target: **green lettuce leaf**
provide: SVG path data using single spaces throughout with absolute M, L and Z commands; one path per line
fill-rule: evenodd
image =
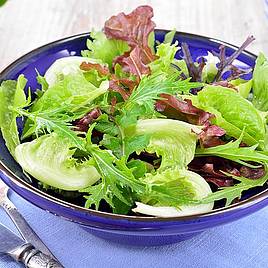
M 149 143 L 145 150 L 150 153 L 155 153 L 162 158 L 160 169 L 160 171 L 168 167 L 172 167 L 176 166 L 179 168 L 184 168 L 191 162 L 194 157 L 195 148 L 196 148 L 197 137 L 196 133 L 200 133 L 201 129 L 197 126 L 186 123 L 181 121 L 169 119 L 147 119 L 145 120 L 139 120 L 136 126 L 136 129 L 134 135 L 145 135 L 149 136 Z
M 152 74 L 156 73 L 163 72 L 167 74 L 171 74 L 175 72 L 175 69 L 171 67 L 171 63 L 175 63 L 174 62 L 175 55 L 179 48 L 178 45 L 178 43 L 176 43 L 172 45 L 169 43 L 162 43 L 157 46 L 157 50 L 156 54 L 158 58 L 154 61 L 149 64 L 150 69 Z
M 27 82 L 27 81 L 23 75 L 19 75 L 17 82 L 10 80 L 2 82 L 0 89 L 0 126 L 4 140 L 8 149 L 13 156 L 15 151 L 16 146 L 20 144 L 20 141 L 17 127 L 16 118 L 20 115 L 14 110 L 17 108 L 22 108 L 30 104 L 30 94 L 28 101 L 24 92 L 24 88 Z
M 140 197 L 141 202 L 136 202 L 137 207 L 133 209 L 134 212 L 161 217 L 169 217 L 184 216 L 207 212 L 213 210 L 213 202 L 206 204 L 192 204 L 193 200 L 201 200 L 212 193 L 209 185 L 201 176 L 196 173 L 183 169 L 182 170 L 175 168 L 170 168 L 162 172 L 158 172 L 155 174 L 147 174 L 143 180 L 147 183 L 147 191 L 144 195 Z
M 129 48 L 128 44 L 124 41 L 112 39 L 108 39 L 103 32 L 91 32 L 91 38 L 93 38 L 93 40 L 88 39 L 87 42 L 87 48 L 90 50 L 85 50 L 81 52 L 82 56 L 101 60 L 103 62 L 108 64 L 111 69 L 113 65 L 113 60 L 118 56 L 122 55 L 123 54 L 129 50 Z
M 100 176 L 95 168 L 90 164 L 88 160 L 83 162 L 78 162 L 73 156 L 75 150 L 71 149 L 72 145 L 69 140 L 59 136 L 55 133 L 42 136 L 30 142 L 28 142 L 18 145 L 15 150 L 15 155 L 18 162 L 25 171 L 44 184 L 64 190 L 73 191 L 85 188 L 93 184 L 100 179 Z
M 215 115 L 215 118 L 212 120 L 214 124 L 223 128 L 229 136 L 239 139 L 244 128 L 243 140 L 246 144 L 251 145 L 259 144 L 259 148 L 264 148 L 265 130 L 265 123 L 263 118 L 259 111 L 254 107 L 252 103 L 245 99 L 232 89 L 219 86 L 212 86 L 208 85 L 199 92 L 197 96 L 192 97 L 193 105 Z
M 76 74 L 71 74 L 64 76 L 55 84 L 47 89 L 43 95 L 32 107 L 32 111 L 42 111 L 55 108 L 60 106 L 65 103 L 69 103 L 74 106 L 73 110 L 77 110 L 81 107 L 88 105 L 98 97 L 108 91 L 109 86 L 109 82 L 105 81 L 101 83 L 100 87 L 96 87 L 91 83 L 87 81 L 83 74 L 78 73 Z
M 252 87 L 252 79 L 248 80 L 244 80 L 240 78 L 233 80 L 230 81 L 231 84 L 235 86 L 241 96 L 245 98 L 248 98 Z
M 252 102 L 256 108 L 262 111 L 268 111 L 268 63 L 266 58 L 263 53 L 260 53 L 256 61 L 256 62 L 253 74 L 253 98 Z

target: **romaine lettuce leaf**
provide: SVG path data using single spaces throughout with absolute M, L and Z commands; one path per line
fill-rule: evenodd
M 43 183 L 60 189 L 73 191 L 85 188 L 93 184 L 100 179 L 100 176 L 96 169 L 89 163 L 89 159 L 83 162 L 78 162 L 73 156 L 75 150 L 71 148 L 72 146 L 67 139 L 59 136 L 55 133 L 42 136 L 30 142 L 28 142 L 18 145 L 15 150 L 15 155 L 18 162 L 24 170 L 38 180 Z
M 176 166 L 180 168 L 185 168 L 191 161 L 194 157 L 197 139 L 197 133 L 201 133 L 201 128 L 197 126 L 186 123 L 181 121 L 169 119 L 148 119 L 144 120 L 138 120 L 135 131 L 135 135 L 147 135 L 150 137 L 148 145 L 145 150 L 150 153 L 155 153 L 162 158 L 160 169 L 161 170 L 167 167 L 172 167 Z
M 20 144 L 16 120 L 17 116 L 19 115 L 14 109 L 18 108 L 22 108 L 30 104 L 30 96 L 28 101 L 24 92 L 24 88 L 27 82 L 27 81 L 23 75 L 19 75 L 17 82 L 12 80 L 5 81 L 1 83 L 0 90 L 0 126 L 2 133 L 4 139 L 7 147 L 12 155 L 14 156 L 16 146 Z
M 263 53 L 260 53 L 256 61 L 256 63 L 253 74 L 253 98 L 252 102 L 256 108 L 262 111 L 268 111 L 268 62 L 266 58 Z
M 92 31 L 90 35 L 93 40 L 93 41 L 89 39 L 87 41 L 87 48 L 90 50 L 85 50 L 81 52 L 82 56 L 85 57 L 92 58 L 100 60 L 104 63 L 108 64 L 111 69 L 113 65 L 113 60 L 118 56 L 122 55 L 123 54 L 129 50 L 129 46 L 128 45 L 125 41 L 113 39 L 108 39 L 103 32 L 96 32 Z
M 217 86 L 208 85 L 201 90 L 198 95 L 191 98 L 194 106 L 211 113 L 216 116 L 212 120 L 214 124 L 219 126 L 225 130 L 228 135 L 239 139 L 244 128 L 243 140 L 246 144 L 251 145 L 259 144 L 260 148 L 264 149 L 265 127 L 265 122 L 259 111 L 254 107 L 252 103 L 245 99 L 233 89 Z

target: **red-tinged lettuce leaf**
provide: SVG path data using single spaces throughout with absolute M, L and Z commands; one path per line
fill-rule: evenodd
M 142 59 L 144 62 L 146 64 L 154 60 L 155 56 L 149 46 L 149 34 L 153 31 L 155 27 L 155 23 L 151 19 L 153 16 L 153 9 L 149 6 L 139 6 L 133 11 L 127 15 L 124 13 L 120 13 L 116 16 L 112 16 L 110 19 L 105 22 L 104 32 L 108 38 L 111 38 L 125 41 L 128 43 L 132 50 L 137 46 L 143 50 Z
M 107 66 L 100 64 L 96 63 L 84 62 L 80 65 L 80 69 L 87 72 L 93 71 L 97 71 L 99 76 L 110 80 L 109 83 L 109 89 L 118 92 L 122 97 L 125 100 L 129 97 L 130 93 L 138 83 L 137 78 L 135 81 L 130 79 L 131 78 L 121 78 L 116 76 L 116 74 L 112 74 Z M 129 92 L 125 89 L 128 88 Z
M 215 185 L 217 187 L 229 187 L 234 185 L 232 184 L 234 184 L 232 179 L 222 179 L 211 177 L 207 177 L 209 178 L 205 178 L 206 181 L 211 183 Z
M 157 57 L 152 50 L 150 45 L 149 39 L 149 35 L 154 31 L 155 23 L 151 19 L 153 16 L 153 9 L 149 6 L 140 6 L 134 10 L 134 11 L 127 15 L 123 13 L 119 13 L 117 16 L 113 16 L 105 23 L 104 32 L 108 38 L 113 38 L 113 39 L 126 41 L 130 47 L 130 51 L 126 52 L 122 55 L 114 59 L 114 65 L 117 63 L 122 65 L 124 71 L 131 73 L 137 76 L 140 81 L 142 75 L 146 75 L 150 74 L 150 68 L 146 65 L 151 62 L 155 60 Z
M 121 56 L 116 59 L 116 63 L 120 64 L 123 68 L 123 72 L 124 71 L 128 73 L 131 73 L 135 75 L 139 78 L 139 81 L 142 77 L 142 75 L 146 74 L 146 75 L 150 74 L 150 69 L 142 60 L 142 51 L 140 47 L 136 46 L 129 54 L 129 56 L 125 57 L 126 56 Z
M 265 171 L 263 167 L 259 168 L 252 168 L 244 166 L 243 166 L 240 168 L 240 172 L 241 176 L 252 179 L 258 179 L 264 176 L 265 175 Z
M 213 184 L 217 187 L 223 187 L 230 186 L 234 184 L 233 179 L 232 177 L 227 176 L 224 172 L 235 175 L 236 176 L 240 176 L 239 167 L 234 163 L 228 160 L 219 158 L 217 157 L 204 157 L 202 158 L 195 158 L 189 165 L 189 170 L 196 172 L 202 176 L 207 182 L 211 182 Z
M 110 72 L 108 67 L 97 63 L 83 62 L 82 63 L 80 66 L 80 69 L 84 71 L 98 70 L 97 71 L 100 76 L 106 76 L 110 75 Z
M 199 136 L 200 145 L 205 148 L 217 146 L 220 145 L 225 143 L 219 138 L 226 134 L 225 130 L 215 125 L 207 125 L 203 130 L 198 136 Z
M 156 105 L 156 107 L 157 111 L 162 112 L 162 113 L 170 118 L 178 119 L 186 121 L 190 123 L 200 125 L 204 125 L 213 115 L 210 113 L 204 111 L 192 105 L 192 104 L 191 100 L 180 100 L 178 99 L 174 96 L 166 94 L 162 94 L 160 95 L 163 99 L 158 101 Z
M 94 109 L 85 115 L 80 119 L 75 121 L 74 124 L 76 128 L 77 131 L 83 132 L 87 132 L 87 131 L 94 120 L 95 120 L 102 114 L 100 109 L 98 108 L 94 108 Z
M 109 89 L 113 91 L 117 92 L 121 95 L 124 100 L 127 100 L 130 94 L 130 93 L 125 90 L 121 85 L 120 87 L 120 84 L 118 80 L 110 80 L 109 83 Z

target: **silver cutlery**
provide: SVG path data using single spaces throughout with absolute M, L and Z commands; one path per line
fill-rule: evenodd
M 6 254 L 10 256 L 15 260 L 24 264 L 28 268 L 65 268 L 61 264 L 49 256 L 45 254 L 37 249 L 30 243 L 28 243 L 15 234 L 6 227 L 0 223 L 0 253 Z
M 7 185 L 1 180 L 0 181 L 0 205 L 6 212 L 12 220 L 20 233 L 25 240 L 26 241 L 30 243 L 37 249 L 41 251 L 45 254 L 56 260 L 58 260 L 56 258 L 38 236 L 19 212 L 12 202 L 10 200 L 8 197 L 8 191 L 9 189 Z

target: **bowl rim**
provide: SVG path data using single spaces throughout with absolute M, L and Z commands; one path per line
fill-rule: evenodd
M 11 181 L 13 183 L 20 187 L 25 188 L 33 194 L 48 201 L 56 204 L 82 213 L 91 214 L 95 216 L 115 220 L 123 220 L 143 222 L 168 222 L 192 220 L 203 218 L 208 218 L 217 215 L 221 215 L 225 213 L 240 209 L 245 209 L 263 201 L 268 197 L 268 188 L 238 203 L 236 203 L 226 207 L 220 208 L 207 212 L 187 216 L 165 217 L 141 216 L 132 216 L 99 211 L 87 208 L 73 204 L 50 195 L 36 188 L 18 176 L 11 170 L 0 160 L 0 172 L 3 172 Z M 90 37 L 90 32 L 82 33 L 73 35 L 62 38 L 38 47 L 21 56 L 3 69 L 0 73 L 0 84 L 3 80 L 3 77 L 11 71 L 15 66 L 28 59 L 60 44 L 74 40 L 78 38 Z M 196 34 L 184 32 L 176 31 L 176 35 L 179 35 L 187 37 L 191 39 L 197 39 L 209 42 L 217 43 L 220 45 L 225 45 L 232 49 L 237 49 L 237 46 L 216 38 L 212 38 Z M 255 59 L 258 57 L 254 54 L 244 49 L 243 54 Z M 154 29 L 158 32 L 169 32 L 169 30 L 161 29 Z M 11 189 L 16 192 L 16 189 Z M 73 221 L 77 222 L 79 221 L 75 220 Z

